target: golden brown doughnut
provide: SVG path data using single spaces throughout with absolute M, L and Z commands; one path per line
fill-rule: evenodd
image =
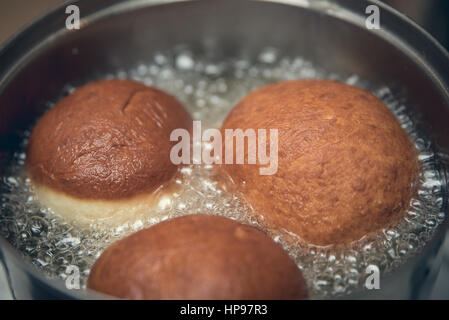
M 304 280 L 299 269 L 282 248 L 262 232 L 250 226 L 222 217 L 210 215 L 190 215 L 165 221 L 131 235 L 114 243 L 104 251 L 91 270 L 88 281 L 88 288 L 117 297 L 127 299 L 300 299 L 306 297 Z
M 160 90 L 129 80 L 104 80 L 87 84 L 60 101 L 40 119 L 32 132 L 27 153 L 27 170 L 42 201 L 51 203 L 60 211 L 70 211 L 70 214 L 79 214 L 77 208 L 85 206 L 88 212 L 90 206 L 94 206 L 89 216 L 90 220 L 100 217 L 105 204 L 108 217 L 113 214 L 115 203 L 123 212 L 143 202 L 150 202 L 147 196 L 171 179 L 176 171 L 176 167 L 170 160 L 169 154 L 173 144 L 169 139 L 171 131 L 177 128 L 191 129 L 191 118 L 180 103 L 173 97 Z
M 278 171 L 273 175 L 259 175 L 259 165 L 225 165 L 224 168 L 252 206 L 261 223 L 272 229 L 295 234 L 304 241 L 318 245 L 349 243 L 375 231 L 395 223 L 408 206 L 414 191 L 419 164 L 415 147 L 390 110 L 377 98 L 367 91 L 335 81 L 325 80 L 299 80 L 272 84 L 255 90 L 238 103 L 225 120 L 222 129 L 278 129 L 279 134 Z

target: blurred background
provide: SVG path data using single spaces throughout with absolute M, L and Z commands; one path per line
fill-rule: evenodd
M 384 2 L 390 5 L 414 20 L 428 31 L 444 46 L 449 50 L 449 0 L 384 0 Z M 58 0 L 0 0 L 0 45 L 22 27 L 38 16 L 57 5 L 66 2 L 70 3 L 72 1 Z M 447 236 L 445 244 L 441 254 L 443 264 L 437 279 L 436 284 L 432 292 L 431 298 L 438 299 L 449 299 L 449 236 Z M 0 263 L 0 299 L 11 299 L 6 280 Z
M 410 17 L 417 22 L 427 30 L 442 44 L 449 50 L 449 0 L 383 0 L 383 1 Z M 58 0 L 0 0 L 0 43 L 4 41 L 25 24 L 54 6 L 63 3 L 72 1 Z
M 444 46 L 449 50 L 449 0 L 382 0 L 386 3 L 395 8 L 399 11 L 405 14 L 414 20 L 428 31 Z

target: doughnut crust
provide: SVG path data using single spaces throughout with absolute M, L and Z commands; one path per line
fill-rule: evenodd
M 301 299 L 306 297 L 304 280 L 299 269 L 282 248 L 262 232 L 254 228 L 223 217 L 209 215 L 195 214 L 167 220 L 149 228 L 142 230 L 116 242 L 106 249 L 94 265 L 89 275 L 88 288 L 124 299 L 280 299 Z
M 32 181 L 36 184 L 78 199 L 108 200 L 125 199 L 153 191 L 173 176 L 177 167 L 171 163 L 169 156 L 172 145 L 169 138 L 171 131 L 177 128 L 191 129 L 191 118 L 180 103 L 173 97 L 160 90 L 129 80 L 103 80 L 85 85 L 59 102 L 43 116 L 34 128 L 31 135 L 27 155 L 27 169 Z
M 331 80 L 298 80 L 273 84 L 255 90 L 238 103 L 225 120 L 222 129 L 278 129 L 278 171 L 273 175 L 259 175 L 259 165 L 225 165 L 224 168 L 244 195 L 262 224 L 272 229 L 297 235 L 300 240 L 317 245 L 328 245 L 349 243 L 396 222 L 407 208 L 416 187 L 417 173 L 419 168 L 417 152 L 408 136 L 389 109 L 377 98 L 367 91 Z

